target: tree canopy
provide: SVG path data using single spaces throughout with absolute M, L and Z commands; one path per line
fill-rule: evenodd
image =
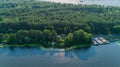
M 40 1 L 32 0 L 0 0 L 0 42 L 5 42 L 9 44 L 29 44 L 33 43 L 35 44 L 42 43 L 45 47 L 47 43 L 47 45 L 52 46 L 54 46 L 50 44 L 56 44 L 61 43 L 63 47 L 64 46 L 72 46 L 74 44 L 87 43 L 91 43 L 92 38 L 92 34 L 119 34 L 120 22 L 120 7 L 116 7 L 95 5 L 83 5 L 79 4 L 77 5 L 69 4 L 53 3 Z

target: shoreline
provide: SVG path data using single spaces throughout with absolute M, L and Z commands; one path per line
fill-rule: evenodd
M 89 47 L 92 45 L 85 44 L 81 45 L 83 44 L 79 45 L 74 45 L 70 47 L 64 48 L 66 47 L 61 48 L 57 47 L 50 47 L 46 48 L 48 47 L 39 46 L 39 44 L 35 44 L 29 45 L 31 44 L 21 45 L 12 45 L 2 44 L 0 47 L 0 48 L 9 47 L 24 47 L 35 48 L 33 47 L 38 48 L 39 48 L 43 50 L 47 50 L 60 51 L 58 52 L 65 51 L 69 51 L 73 49 L 77 49 Z

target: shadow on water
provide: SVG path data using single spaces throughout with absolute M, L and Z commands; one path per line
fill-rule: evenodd
M 37 55 L 45 55 L 46 51 L 42 50 L 38 48 L 32 47 L 34 48 L 30 47 L 8 47 L 9 52 L 8 55 L 9 56 L 26 56 L 30 55 L 28 56 Z
M 0 48 L 0 55 L 7 52 L 8 48 Z

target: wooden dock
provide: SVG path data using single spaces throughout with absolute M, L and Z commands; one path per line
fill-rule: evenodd
M 94 45 L 100 45 L 105 44 L 109 44 L 109 41 L 102 37 L 97 37 L 93 38 L 93 41 L 92 41 Z

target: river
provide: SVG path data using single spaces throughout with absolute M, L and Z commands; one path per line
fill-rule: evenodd
M 41 0 L 44 1 L 53 2 L 62 3 L 66 3 L 79 4 L 85 4 L 89 5 L 94 4 L 108 6 L 120 6 L 120 0 Z
M 92 46 L 88 48 L 84 48 L 75 50 L 75 49 L 69 51 L 61 52 L 52 51 L 44 50 L 37 48 L 18 47 L 11 47 L 13 48 L 8 47 L 0 48 L 0 67 L 120 67 L 120 42 L 112 42 L 112 43 L 105 45 L 93 46 L 92 44 Z

